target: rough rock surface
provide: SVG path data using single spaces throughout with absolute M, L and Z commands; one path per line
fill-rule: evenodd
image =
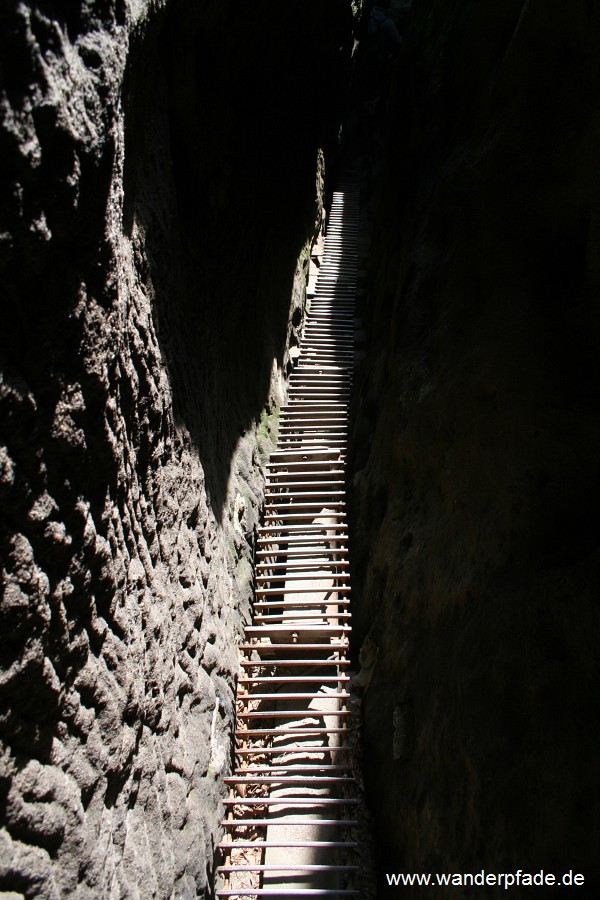
M 274 19 L 272 5 L 156 0 L 100 0 L 90 3 L 13 2 L 0 10 L 1 277 L 3 286 L 0 394 L 0 556 L 3 590 L 0 618 L 0 892 L 9 897 L 197 897 L 207 893 L 217 833 L 224 776 L 229 769 L 237 638 L 249 613 L 253 537 L 262 494 L 261 468 L 301 318 L 308 242 L 320 220 L 323 153 L 335 140 L 352 17 L 346 2 L 287 3 Z M 320 104 L 311 103 L 309 94 L 318 72 L 326 81 Z
M 510 2 L 490 5 L 462 0 L 417 0 L 408 31 L 413 68 L 407 90 L 399 89 L 389 128 L 390 143 L 376 215 L 366 318 L 371 344 L 358 384 L 353 430 L 353 538 L 356 645 L 375 662 L 364 700 L 366 778 L 377 820 L 382 871 L 575 871 L 585 874 L 590 897 L 598 886 L 599 686 L 599 399 L 600 184 L 597 167 L 600 129 L 600 9 L 587 2 Z

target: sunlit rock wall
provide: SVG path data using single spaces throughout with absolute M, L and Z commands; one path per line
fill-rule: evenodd
M 324 157 L 335 149 L 349 50 L 351 12 L 346 2 L 288 3 L 275 14 L 272 4 L 149 0 L 56 4 L 14 1 L 0 10 L 1 96 L 1 212 L 0 551 L 3 587 L 0 621 L 0 889 L 15 897 L 203 897 L 213 865 L 224 779 L 229 769 L 237 638 L 250 612 L 252 541 L 262 494 L 261 464 L 268 450 L 302 313 L 309 241 L 320 223 Z
M 599 415 L 600 153 L 600 10 L 590 3 L 501 3 L 415 0 L 408 33 L 407 79 L 392 91 L 391 119 L 381 127 L 387 149 L 374 221 L 372 258 L 365 311 L 370 347 L 358 380 L 354 422 L 352 503 L 356 650 L 366 640 L 362 656 L 370 677 L 364 700 L 365 757 L 372 805 L 377 818 L 382 871 L 570 870 L 584 873 L 589 884 L 598 879 L 598 716 Z

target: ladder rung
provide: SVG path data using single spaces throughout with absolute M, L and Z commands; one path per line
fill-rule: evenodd
M 330 847 L 352 849 L 358 847 L 355 841 L 292 841 L 283 842 L 262 841 L 233 841 L 229 842 L 222 842 L 217 846 L 221 849 L 231 849 L 253 847 L 305 847 L 309 848 Z M 259 889 L 253 889 L 246 893 L 255 893 Z M 286 896 L 290 894 L 286 890 Z M 239 893 L 237 890 L 232 893 Z
M 308 826 L 312 826 L 316 825 L 328 827 L 338 827 L 343 826 L 348 827 L 357 826 L 357 820 L 337 819 L 308 819 L 262 818 L 260 819 L 239 819 L 225 820 L 221 822 L 221 826 L 226 829 L 230 829 L 248 826 L 280 826 L 303 825 Z
M 271 700 L 314 700 L 349 699 L 352 695 L 347 692 L 326 693 L 312 692 L 289 692 L 285 693 L 257 693 L 239 694 L 237 700 L 242 701 Z M 316 713 L 327 714 L 327 710 L 321 710 L 315 709 L 310 712 Z
M 349 396 L 350 392 L 350 388 L 342 389 L 336 389 L 332 388 L 303 386 L 295 385 L 290 388 L 290 400 L 296 400 L 307 399 L 311 400 L 336 398 Z
M 289 459 L 285 462 L 269 463 L 268 469 L 280 469 L 298 466 L 309 469 L 316 468 L 315 474 L 319 475 L 324 474 L 330 474 L 334 475 L 341 474 L 345 474 L 343 469 L 340 466 L 340 460 L 337 458 L 330 460 L 320 459 L 312 460 L 308 458 L 296 461 Z M 329 464 L 331 468 L 325 469 L 324 466 Z M 318 455 L 322 455 L 321 451 Z
M 275 605 L 266 606 L 255 604 L 256 612 L 256 619 L 275 623 L 279 619 L 283 625 L 288 621 L 293 625 L 297 620 L 302 619 L 334 620 L 338 618 L 347 618 L 352 614 L 347 611 L 348 604 L 334 599 L 327 593 L 323 594 L 323 599 L 305 602 L 301 600 L 296 601 L 293 599 L 294 591 L 286 589 L 286 602 L 275 601 Z M 260 601 L 261 605 L 269 601 Z M 309 593 L 307 590 L 302 593 Z
M 325 806 L 337 806 L 356 805 L 358 802 L 356 798 L 336 798 L 324 797 L 320 795 L 314 795 L 303 797 L 262 797 L 258 798 L 254 797 L 250 798 L 227 798 L 222 801 L 224 805 L 233 806 L 271 805 L 280 806 L 287 806 L 291 805 L 306 806 L 316 805 Z
M 360 892 L 355 890 L 320 889 L 294 888 L 283 889 L 255 888 L 252 889 L 240 888 L 216 891 L 216 897 L 231 897 L 254 896 L 277 897 L 285 898 L 289 900 L 294 897 L 333 897 L 358 896 Z M 271 842 L 270 843 L 261 845 L 266 847 L 283 846 L 292 846 L 289 844 L 275 844 Z M 258 842 L 253 846 L 261 846 Z
M 309 419 L 296 418 L 298 419 L 287 419 L 279 423 L 279 434 L 289 430 L 302 428 L 308 433 L 320 434 L 324 436 L 334 434 L 332 433 L 345 434 L 348 432 L 348 423 L 344 421 L 330 422 L 314 422 Z
M 314 461 L 322 464 L 328 462 L 334 465 L 338 462 L 338 450 L 329 450 L 325 448 L 320 449 L 314 448 L 305 452 L 300 451 L 280 450 L 274 450 L 271 454 L 270 460 L 274 457 L 289 458 L 285 461 L 291 462 L 295 461 L 289 457 L 305 457 L 297 460 L 297 462 L 311 462 L 310 454 L 314 453 L 319 457 L 330 457 L 330 459 L 321 458 Z
M 309 436 L 305 434 L 297 434 L 287 433 L 280 435 L 278 446 L 287 448 L 288 452 L 293 447 L 295 452 L 302 453 L 325 450 L 337 450 L 345 449 L 348 442 L 347 436 Z
M 256 582 L 260 584 L 273 581 L 347 581 L 350 577 L 347 573 L 339 572 L 324 572 L 317 569 L 313 572 L 288 572 L 283 575 L 257 575 Z M 326 585 L 327 589 L 331 589 L 331 585 Z
M 256 551 L 261 555 L 260 561 L 256 563 L 257 570 L 256 574 L 257 578 L 266 578 L 270 569 L 274 572 L 288 570 L 291 578 L 295 573 L 322 573 L 317 577 L 329 577 L 334 578 L 348 572 L 349 560 L 343 556 L 345 548 L 324 547 L 323 544 L 328 540 L 328 536 L 311 535 L 312 540 L 304 543 L 300 540 L 294 542 L 294 547 L 275 546 L 272 550 L 265 549 Z M 276 543 L 282 539 L 267 540 L 266 545 Z
M 346 432 L 338 433 L 326 432 L 322 429 L 311 432 L 298 428 L 286 431 L 282 429 L 279 435 L 278 447 L 294 442 L 300 445 L 296 452 L 305 455 L 313 452 L 322 453 L 327 451 L 338 453 L 338 449 L 345 445 L 348 440 Z M 279 453 L 284 452 L 279 449 Z
M 313 411 L 304 411 L 293 409 L 288 409 L 285 405 L 280 412 L 280 425 L 291 421 L 307 421 L 315 424 L 319 424 L 335 422 L 340 424 L 347 425 L 349 421 L 349 415 L 347 410 L 340 409 L 336 409 L 327 415 L 319 414 Z
M 329 765 L 314 765 L 310 766 L 294 765 L 286 766 L 278 765 L 264 766 L 261 768 L 240 768 L 236 770 L 237 775 L 247 773 L 268 774 L 276 768 L 280 768 L 286 771 L 300 771 L 311 772 L 314 770 L 348 771 L 349 772 L 353 771 L 353 767 L 348 765 L 343 766 Z
M 350 586 L 342 586 L 334 584 L 324 585 L 318 582 L 335 580 L 336 576 L 327 577 L 320 575 L 316 575 L 312 578 L 302 580 L 302 584 L 309 585 L 301 587 L 291 582 L 296 582 L 295 576 L 290 575 L 288 581 L 276 577 L 272 579 L 268 576 L 263 577 L 263 582 L 282 581 L 282 584 L 272 588 L 255 587 L 256 599 L 252 607 L 256 610 L 270 608 L 283 614 L 290 613 L 297 609 L 304 607 L 319 609 L 323 607 L 347 607 L 350 601 L 347 595 L 350 591 Z M 339 597 L 335 596 L 339 593 L 343 595 Z M 304 595 L 309 595 L 307 599 Z
M 283 585 L 284 586 L 273 588 L 256 588 L 255 593 L 257 596 L 278 595 L 282 594 L 287 595 L 312 594 L 321 592 L 328 595 L 334 593 L 342 593 L 346 594 L 352 591 L 350 585 L 339 585 L 299 587 Z M 325 580 L 323 576 L 320 580 Z M 319 580 L 315 577 L 314 581 Z
M 314 336 L 305 342 L 300 354 L 299 359 L 300 364 L 326 362 L 330 364 L 336 364 L 344 367 L 350 376 L 352 369 L 349 363 L 349 358 L 352 354 L 354 349 L 354 338 L 345 340 L 344 342 L 334 341 L 328 341 L 327 338 Z
M 321 606 L 314 606 L 309 611 L 290 609 L 283 613 L 275 613 L 271 615 L 266 615 L 261 612 L 256 614 L 255 621 L 260 623 L 264 626 L 275 624 L 284 624 L 289 623 L 292 625 L 305 622 L 329 622 L 350 619 L 351 614 L 347 612 L 333 611 L 323 611 Z
M 281 667 L 285 669 L 289 666 L 306 666 L 319 669 L 323 666 L 340 666 L 345 667 L 351 665 L 350 660 L 343 656 L 339 659 L 306 659 L 293 656 L 283 660 L 280 653 L 278 659 L 247 659 L 241 660 L 241 665 L 250 668 L 256 667 L 264 669 L 272 666 L 276 668 Z M 277 651 L 292 647 L 297 651 L 299 646 L 305 653 L 310 644 L 261 644 L 262 649 L 266 648 L 270 651 Z M 256 649 L 257 644 L 244 644 L 246 654 Z M 331 652 L 332 644 L 319 644 L 319 649 Z
M 321 547 L 318 553 L 327 553 L 333 549 L 328 545 L 333 541 L 340 542 L 347 542 L 347 528 L 345 523 L 341 523 L 341 533 L 331 534 L 332 525 L 320 525 L 312 526 L 309 522 L 302 526 L 289 526 L 287 533 L 282 535 L 280 526 L 268 527 L 264 536 L 259 529 L 257 540 L 259 543 L 268 545 L 279 544 L 286 544 L 288 548 L 278 547 L 273 552 L 277 555 L 284 555 L 292 550 L 290 545 L 310 552 L 314 548 Z M 297 532 L 290 529 L 298 527 L 302 530 Z M 329 532 L 324 531 L 329 528 Z M 306 530 L 310 528 L 310 533 Z M 348 549 L 344 546 L 344 550 Z
M 339 510 L 341 511 L 335 515 L 343 516 L 344 514 L 341 510 L 345 509 L 346 503 L 342 500 L 329 500 L 326 502 L 321 500 L 312 502 L 294 502 L 290 503 L 278 502 L 280 503 L 269 502 L 265 504 L 265 509 L 269 517 L 273 517 L 271 511 L 278 513 L 286 512 L 293 513 L 297 509 L 305 510 L 310 509 L 317 510 L 316 514 L 308 517 L 314 518 L 323 514 L 322 510 L 325 505 L 328 509 Z M 324 492 L 323 496 L 331 498 L 331 494 Z M 287 495 L 281 495 L 284 499 Z M 301 515 L 309 515 L 302 512 Z
M 302 576 L 306 576 L 316 580 L 347 580 L 349 575 L 342 559 L 337 569 L 333 560 L 317 560 L 313 562 L 309 556 L 305 562 L 290 560 L 279 563 L 267 563 L 257 572 L 257 581 L 263 582 L 298 579 Z M 268 569 L 272 571 L 279 574 L 269 574 Z M 331 566 L 327 571 L 323 571 L 326 566 Z
M 268 488 L 312 486 L 319 487 L 333 487 L 337 485 L 345 485 L 346 481 L 338 476 L 345 474 L 343 470 L 330 470 L 330 469 L 302 471 L 289 471 L 285 469 L 282 471 L 273 471 L 269 472 L 266 486 Z M 274 478 L 284 480 L 272 481 Z M 324 477 L 329 475 L 333 476 L 330 478 Z M 306 480 L 298 480 L 296 479 L 308 479 Z
M 303 538 L 307 530 L 320 533 L 327 529 L 336 529 L 340 532 L 347 532 L 348 527 L 346 522 L 336 522 L 330 523 L 326 522 L 322 523 L 308 522 L 296 525 L 292 524 L 286 526 L 282 525 L 276 525 L 262 526 L 259 530 L 259 535 L 273 533 L 279 533 L 279 540 L 286 541 L 295 536 L 297 538 Z M 337 538 L 347 540 L 347 534 L 326 534 L 322 536 L 326 540 L 331 540 Z M 288 532 L 283 535 L 280 534 L 282 530 Z
M 350 715 L 350 711 L 339 709 L 332 711 L 313 710 L 304 708 L 303 710 L 273 710 L 267 711 L 263 710 L 259 710 L 247 712 L 237 712 L 237 718 L 241 720 L 252 719 L 285 718 L 304 718 L 308 719 L 319 718 L 325 715 L 333 717 L 346 717 Z M 273 695 L 274 699 L 278 695 Z
M 302 683 L 313 682 L 318 683 L 333 682 L 337 683 L 342 682 L 348 682 L 352 679 L 346 675 L 308 676 L 301 676 L 272 676 L 242 677 L 238 679 L 238 684 L 261 683 Z
M 324 558 L 323 563 L 335 564 L 337 556 L 348 554 L 347 535 L 307 535 L 285 536 L 275 534 L 256 537 L 259 545 L 255 553 L 263 558 L 273 557 L 297 560 L 311 560 L 318 556 Z
M 269 784 L 282 783 L 298 785 L 305 785 L 309 788 L 311 784 L 320 784 L 339 783 L 350 784 L 355 783 L 351 777 L 333 776 L 288 776 L 266 775 L 268 776 L 250 777 L 252 776 L 236 777 L 234 776 L 224 779 L 225 783 L 230 784 Z
M 244 643 L 240 645 L 240 649 L 246 651 L 254 651 L 263 650 L 274 651 L 293 650 L 314 651 L 319 650 L 324 651 L 328 651 L 329 654 L 345 652 L 348 645 L 344 642 L 338 643 L 305 643 L 301 644 L 295 643 L 277 643 L 273 644 L 257 643 Z M 345 657 L 341 657 L 345 665 L 347 662 Z M 256 665 L 262 665 L 263 663 L 257 661 Z
M 283 455 L 289 458 L 276 461 L 271 459 L 268 464 L 267 469 L 269 476 L 272 469 L 279 470 L 286 468 L 293 469 L 298 466 L 308 474 L 337 476 L 345 474 L 344 462 L 340 457 L 339 449 L 330 450 L 324 449 L 312 449 L 305 452 L 296 451 L 296 455 L 301 458 L 294 460 L 290 451 Z M 296 474 L 293 470 L 290 474 Z
M 280 430 L 279 439 L 288 441 L 295 440 L 299 442 L 301 441 L 308 446 L 312 446 L 312 442 L 320 442 L 329 444 L 333 441 L 339 442 L 347 439 L 346 428 L 337 430 L 331 429 L 324 431 L 322 427 L 313 426 L 308 427 L 298 424 L 294 426 L 283 426 Z
M 289 571 L 291 578 L 296 574 L 310 572 L 322 572 L 324 566 L 328 565 L 332 568 L 325 573 L 325 577 L 340 577 L 340 570 L 345 568 L 348 564 L 348 560 L 339 560 L 335 561 L 329 560 L 313 559 L 309 558 L 305 562 L 299 561 L 296 562 L 292 561 L 257 563 L 256 568 L 259 574 L 259 577 L 263 577 L 263 573 L 267 570 L 278 570 L 285 569 Z M 316 550 L 315 557 L 322 555 Z
M 279 437 L 288 439 L 295 436 L 299 439 L 304 438 L 315 440 L 320 439 L 324 442 L 334 439 L 339 440 L 347 435 L 347 430 L 345 426 L 341 426 L 337 429 L 330 426 L 326 431 L 322 426 L 307 426 L 301 423 L 291 425 L 282 425 L 279 430 Z
M 268 480 L 266 484 L 267 493 L 275 488 L 279 489 L 298 488 L 304 487 L 311 488 L 317 488 L 321 487 L 332 488 L 345 485 L 345 481 L 340 479 L 330 479 L 332 480 L 315 481 L 317 480 L 301 481 L 277 481 L 272 483 Z M 300 494 L 303 492 L 299 491 L 296 493 Z
M 296 633 L 299 637 L 304 634 L 315 633 L 332 636 L 337 635 L 347 635 L 352 631 L 351 626 L 347 625 L 325 625 L 317 624 L 313 625 L 307 624 L 300 625 L 291 623 L 287 625 L 272 625 L 268 627 L 258 626 L 248 626 L 244 629 L 247 636 L 267 637 L 271 635 Z M 295 643 L 268 645 L 280 651 L 284 646 L 298 650 L 307 646 L 300 641 Z M 330 649 L 332 645 L 326 644 L 323 649 Z M 251 648 L 254 649 L 259 649 L 258 645 Z
M 321 617 L 334 618 L 338 616 L 348 616 L 347 608 L 349 604 L 348 600 L 335 599 L 329 598 L 329 593 L 320 600 L 299 600 L 287 598 L 286 600 L 262 601 L 254 603 L 254 608 L 259 616 L 263 617 L 263 610 L 273 610 L 272 615 L 295 620 L 300 613 L 306 610 L 312 611 L 311 615 L 317 615 Z M 293 590 L 285 589 L 286 594 L 293 594 Z
M 320 372 L 312 370 L 310 367 L 303 366 L 299 369 L 294 369 L 294 373 L 290 377 L 290 385 L 307 385 L 314 384 L 319 385 L 326 384 L 338 388 L 340 387 L 349 388 L 352 383 L 352 375 L 348 372 Z M 328 333 L 326 329 L 313 326 L 309 329 L 313 335 Z M 335 341 L 335 334 L 331 337 Z
M 291 541 L 278 535 L 257 538 L 257 542 L 264 546 L 256 550 L 256 555 L 266 559 L 270 557 L 282 558 L 305 559 L 312 560 L 316 558 L 323 558 L 325 563 L 334 564 L 345 562 L 334 557 L 348 553 L 345 543 L 347 536 L 334 536 L 335 542 L 343 545 L 334 547 L 330 545 L 331 535 L 314 534 L 316 535 L 297 535 Z
M 355 289 L 350 289 L 347 295 L 343 296 L 340 292 L 333 292 L 325 285 L 317 285 L 310 305 L 310 315 L 316 315 L 322 320 L 334 321 L 341 323 L 351 324 L 355 316 L 356 294 Z
M 329 349 L 336 353 L 345 353 L 353 346 L 354 340 L 353 334 L 349 333 L 343 337 L 338 337 L 326 333 L 325 329 L 310 329 L 310 333 L 304 335 L 305 341 L 303 348 L 304 351 L 312 349 L 316 347 Z M 348 378 L 350 377 L 348 372 Z
M 289 900 L 293 897 L 358 897 L 359 891 L 338 890 L 325 888 L 296 888 L 292 887 L 283 889 L 279 888 L 237 888 L 234 890 L 219 890 L 215 892 L 215 897 L 280 897 Z M 289 847 L 291 844 L 275 844 L 271 843 L 263 845 L 267 847 Z M 257 841 L 256 846 L 260 846 Z
M 292 863 L 288 865 L 270 865 L 266 864 L 252 865 L 225 865 L 217 867 L 217 873 L 232 872 L 291 872 L 329 872 L 333 871 L 338 872 L 359 872 L 359 866 L 329 865 L 318 864 L 306 865 L 296 865 Z
M 235 750 L 236 756 L 261 756 L 265 755 L 278 756 L 287 756 L 291 755 L 295 756 L 308 757 L 312 755 L 322 755 L 343 754 L 349 752 L 350 748 L 347 746 L 337 746 L 335 747 L 313 747 L 291 748 L 240 748 Z
M 299 409 L 303 409 L 307 411 L 330 411 L 338 414 L 343 411 L 347 411 L 349 403 L 340 401 L 336 402 L 300 401 L 291 401 L 283 408 L 287 411 L 294 412 Z
M 319 581 L 331 580 L 335 581 L 348 580 L 350 576 L 346 573 L 322 572 L 320 574 L 318 568 L 314 573 L 304 572 L 290 572 L 280 575 L 271 575 L 261 574 L 257 576 L 257 584 L 275 581 L 303 581 L 310 580 L 314 582 Z M 331 588 L 331 584 L 327 587 Z
M 300 367 L 295 369 L 293 373 L 290 377 L 290 384 L 304 384 L 313 383 L 333 385 L 346 387 L 350 385 L 352 380 L 352 375 L 348 372 L 324 373 L 319 371 L 315 368 Z M 334 341 L 337 335 L 330 335 L 328 329 L 324 327 L 308 326 L 305 330 L 310 330 L 315 336 L 318 334 L 328 334 Z
M 295 374 L 304 371 L 310 372 L 338 374 L 352 378 L 352 373 L 346 365 L 327 364 L 317 361 L 309 364 L 299 362 L 293 371 Z M 353 320 L 353 322 L 343 327 L 354 330 L 358 327 L 357 322 Z M 322 319 L 309 316 L 308 322 L 318 322 Z M 327 317 L 323 321 L 330 321 Z
M 298 728 L 280 729 L 276 728 L 270 729 L 236 729 L 234 734 L 239 737 L 249 738 L 253 736 L 280 735 L 294 735 L 300 737 L 335 734 L 344 734 L 348 730 L 345 728 L 312 728 L 309 726 L 301 726 Z M 273 699 L 272 695 L 266 699 Z
M 298 427 L 304 425 L 308 427 L 323 428 L 326 421 L 321 421 L 313 419 L 311 415 L 306 416 L 292 416 L 281 421 L 281 427 Z M 347 421 L 340 421 L 338 426 L 330 422 L 328 427 L 337 427 L 347 429 Z
M 350 666 L 351 662 L 347 659 L 273 659 L 265 663 L 255 660 L 241 660 L 240 664 L 244 667 L 281 667 L 307 666 L 320 668 L 325 666 L 338 667 L 340 666 L 345 667 Z M 269 645 L 276 647 L 280 645 Z M 297 647 L 297 645 L 292 646 Z
M 323 460 L 318 463 L 306 459 L 298 462 L 274 463 L 269 468 L 267 475 L 270 484 L 270 478 L 309 478 L 316 479 L 321 477 L 321 475 L 333 475 L 336 481 L 340 480 L 339 476 L 346 474 L 344 469 L 340 467 L 340 463 L 336 462 L 331 469 L 324 469 L 313 468 L 313 466 L 320 465 L 327 465 L 327 460 Z

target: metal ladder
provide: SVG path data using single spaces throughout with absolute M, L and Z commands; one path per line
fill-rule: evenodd
M 348 638 L 350 630 L 350 594 L 345 503 L 345 467 L 348 413 L 354 353 L 354 304 L 356 291 L 359 221 L 359 190 L 350 182 L 334 193 L 318 275 L 306 319 L 297 364 L 291 376 L 288 402 L 281 411 L 278 445 L 268 464 L 264 522 L 257 537 L 254 617 L 241 646 L 243 672 L 237 688 L 236 767 L 230 779 L 225 822 L 226 839 L 219 845 L 223 861 L 217 870 L 224 882 L 216 897 L 358 897 L 353 878 L 358 869 L 355 809 L 357 801 L 348 742 Z

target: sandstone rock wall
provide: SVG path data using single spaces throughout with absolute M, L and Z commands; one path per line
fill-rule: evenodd
M 598 698 L 599 396 L 600 183 L 597 170 L 600 127 L 600 11 L 590 3 L 488 3 L 416 0 L 409 24 L 409 81 L 397 86 L 386 138 L 390 139 L 376 210 L 366 318 L 371 347 L 358 384 L 354 423 L 353 539 L 356 649 L 367 639 L 364 655 L 376 660 L 364 703 L 367 777 L 378 822 L 382 871 L 509 871 L 519 868 L 585 872 L 591 896 L 598 879 Z
M 4 3 L 0 12 L 2 207 L 0 263 L 3 288 L 0 400 L 0 551 L 3 585 L 0 628 L 0 889 L 13 897 L 197 897 L 208 891 L 230 745 L 238 637 L 249 614 L 254 531 L 262 496 L 261 460 L 268 448 L 302 311 L 308 242 L 320 222 L 324 156 L 335 144 L 352 18 L 346 2 L 289 3 L 275 13 L 271 4 L 142 0 L 58 4 L 34 0 Z M 318 77 L 324 80 L 319 103 L 312 93 Z

